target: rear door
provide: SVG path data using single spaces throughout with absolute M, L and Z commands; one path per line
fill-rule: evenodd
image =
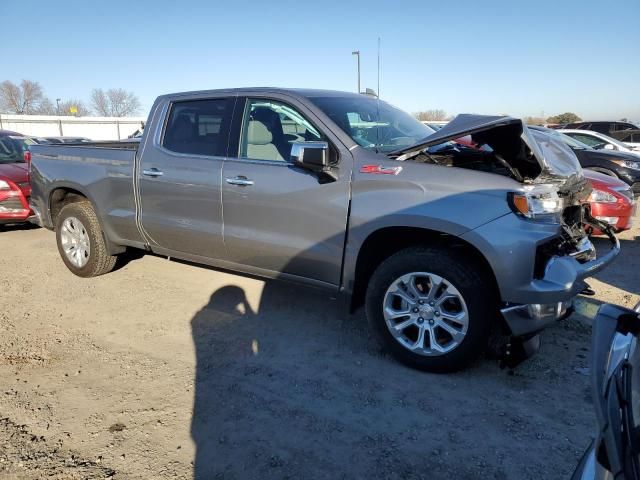
M 339 285 L 349 203 L 352 160 L 351 154 L 317 119 L 309 109 L 295 99 L 275 95 L 269 98 L 260 96 L 245 99 L 241 109 L 241 98 L 235 111 L 242 111 L 242 117 L 232 134 L 230 151 L 223 168 L 224 238 L 230 260 L 260 274 L 275 276 L 280 272 L 323 284 Z M 338 181 L 321 184 L 315 174 L 297 167 L 290 162 L 291 143 L 295 141 L 329 141 L 332 159 L 337 163 Z
M 145 145 L 139 167 L 139 191 L 141 202 L 141 222 L 142 228 L 153 250 L 161 253 L 180 252 L 215 259 L 224 259 L 225 252 L 222 234 L 221 171 L 227 148 L 231 121 L 236 97 L 211 97 L 175 101 L 163 106 L 167 116 L 152 138 L 147 139 L 146 143 L 154 142 L 149 146 Z

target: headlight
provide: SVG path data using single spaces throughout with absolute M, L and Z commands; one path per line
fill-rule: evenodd
M 559 222 L 561 213 L 564 207 L 563 199 L 558 196 L 557 185 L 548 185 L 543 184 L 535 185 L 525 186 L 522 191 L 516 192 L 512 192 L 509 197 L 509 202 L 511 207 L 516 213 L 533 220 Z
M 640 170 L 640 161 L 624 160 L 613 160 L 613 162 L 620 166 L 627 168 L 636 170 Z
M 593 189 L 588 199 L 589 202 L 606 203 L 617 203 L 617 198 L 613 195 L 605 191 L 601 190 Z
M 4 180 L 0 180 L 0 190 L 9 190 L 10 188 L 9 184 L 5 181 Z

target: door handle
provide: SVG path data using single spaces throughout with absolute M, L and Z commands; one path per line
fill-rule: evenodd
M 165 173 L 161 171 L 154 167 L 155 168 L 146 169 L 142 171 L 143 175 L 153 177 L 157 177 L 161 176 Z
M 254 185 L 254 181 L 250 180 L 243 176 L 236 176 L 238 177 L 231 178 L 227 178 L 225 179 L 228 184 L 240 186 L 249 186 Z

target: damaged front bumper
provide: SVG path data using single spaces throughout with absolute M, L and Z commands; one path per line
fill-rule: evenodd
M 586 237 L 578 243 L 576 251 L 566 256 L 554 256 L 547 263 L 541 278 L 535 279 L 531 282 L 532 289 L 536 292 L 532 297 L 533 301 L 546 303 L 537 303 L 510 305 L 504 307 L 501 312 L 513 336 L 523 336 L 535 333 L 543 329 L 546 325 L 570 315 L 573 310 L 572 306 L 573 298 L 585 288 L 585 279 L 595 274 L 609 264 L 620 253 L 620 245 L 611 228 L 590 217 L 587 222 L 596 224 L 600 228 L 604 228 L 612 246 L 610 250 L 600 257 L 596 257 L 595 247 Z

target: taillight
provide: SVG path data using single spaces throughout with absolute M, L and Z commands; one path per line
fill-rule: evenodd
M 28 163 L 32 162 L 31 161 L 31 152 L 29 150 L 25 150 L 24 153 L 24 161 Z

